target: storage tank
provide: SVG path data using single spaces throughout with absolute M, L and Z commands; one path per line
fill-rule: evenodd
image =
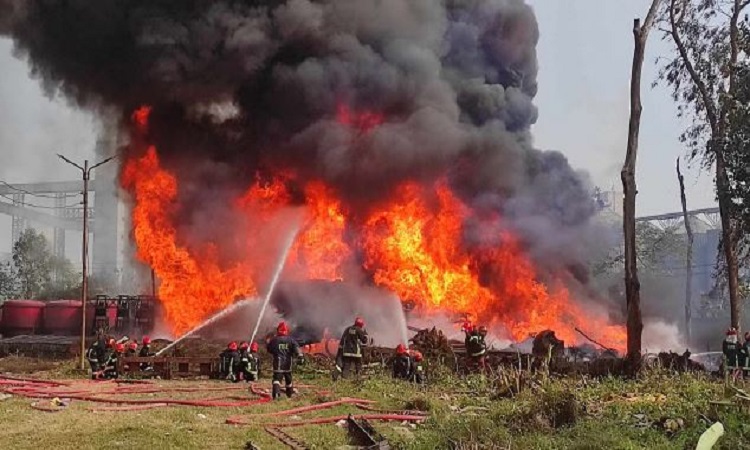
M 0 322 L 0 333 L 4 336 L 12 336 L 24 334 L 34 334 L 41 331 L 42 319 L 42 312 L 45 305 L 43 302 L 31 300 L 9 300 L 4 303 L 3 308 L 2 319 Z
M 48 302 L 43 311 L 43 331 L 46 334 L 59 335 L 73 335 L 80 334 L 81 322 L 81 302 L 77 300 L 58 300 Z

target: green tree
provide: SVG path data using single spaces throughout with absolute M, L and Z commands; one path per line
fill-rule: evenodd
M 0 300 L 6 300 L 12 298 L 17 297 L 18 293 L 18 285 L 16 276 L 14 272 L 14 268 L 10 262 L 2 262 L 0 265 Z
M 748 125 L 742 113 L 748 106 L 742 104 L 743 92 L 747 90 L 748 43 L 747 10 L 750 0 L 669 0 L 663 12 L 665 38 L 674 42 L 676 55 L 664 65 L 660 77 L 673 89 L 672 93 L 680 115 L 693 120 L 680 138 L 690 149 L 692 157 L 701 160 L 707 168 L 714 167 L 717 198 L 721 217 L 723 261 L 724 273 L 729 293 L 732 326 L 740 327 L 741 301 L 739 290 L 739 271 L 741 242 L 744 238 L 742 209 L 750 197 L 750 188 L 738 181 L 747 177 L 746 166 L 736 163 L 748 157 L 741 155 L 748 133 L 743 136 L 737 130 L 745 130 Z
M 49 248 L 48 242 L 44 235 L 33 229 L 27 229 L 21 235 L 14 245 L 12 257 L 17 279 L 20 286 L 20 293 L 26 298 L 34 298 L 41 293 L 50 281 L 53 273 L 52 254 Z
M 45 299 L 57 299 L 61 298 L 70 299 L 75 299 L 80 298 L 81 292 L 81 273 L 76 271 L 70 261 L 65 258 L 60 258 L 53 256 L 51 262 L 52 276 L 41 292 L 38 298 Z
M 636 228 L 636 250 L 638 266 L 646 272 L 652 274 L 657 273 L 668 274 L 674 264 L 670 264 L 670 260 L 674 260 L 683 255 L 686 243 L 685 236 L 678 233 L 680 227 L 671 227 L 663 229 L 646 222 L 639 222 Z M 623 244 L 613 248 L 606 256 L 593 262 L 591 268 L 592 274 L 596 277 L 609 278 L 609 275 L 621 273 L 623 269 L 624 253 Z

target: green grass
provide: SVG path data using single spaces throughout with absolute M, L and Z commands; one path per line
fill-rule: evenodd
M 539 378 L 511 398 L 497 397 L 502 390 L 487 378 L 476 376 L 460 379 L 446 374 L 436 377 L 429 386 L 420 387 L 392 380 L 382 373 L 372 373 L 360 382 L 345 381 L 334 383 L 324 374 L 310 370 L 297 376 L 297 382 L 316 385 L 315 391 L 330 390 L 330 399 L 347 396 L 367 398 L 378 402 L 378 407 L 388 409 L 419 408 L 430 412 L 429 420 L 415 428 L 397 423 L 374 424 L 396 449 L 691 449 L 711 422 L 721 420 L 728 433 L 718 442 L 717 449 L 750 449 L 750 415 L 736 408 L 715 411 L 708 402 L 727 397 L 722 382 L 702 376 L 651 372 L 636 380 L 609 378 L 598 380 Z M 245 408 L 210 408 L 174 407 L 132 412 L 90 412 L 88 402 L 75 401 L 63 412 L 47 413 L 30 409 L 32 400 L 14 397 L 0 402 L 0 448 L 25 449 L 51 448 L 76 450 L 106 448 L 121 449 L 157 448 L 162 449 L 242 449 L 249 440 L 262 449 L 285 448 L 259 426 L 229 426 L 224 421 L 230 416 L 285 409 L 319 402 L 326 399 L 307 389 L 298 398 Z M 288 433 L 301 440 L 310 448 L 332 449 L 349 443 L 346 430 L 333 425 L 287 428 Z M 72 378 L 76 372 L 72 363 L 62 363 L 35 375 L 48 378 Z M 357 412 L 351 405 L 305 414 L 298 418 L 322 417 Z M 0 370 L 10 371 L 14 365 L 26 373 L 33 362 L 0 360 Z M 163 381 L 162 385 L 211 386 L 222 386 L 221 382 Z M 685 426 L 673 433 L 658 425 L 665 419 L 681 419 Z M 180 392 L 179 397 L 190 398 L 193 394 Z M 204 396 L 219 396 L 215 392 Z

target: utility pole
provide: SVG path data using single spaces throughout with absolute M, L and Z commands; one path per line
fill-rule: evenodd
M 88 237 L 88 183 L 90 179 L 91 171 L 115 158 L 116 156 L 110 157 L 90 167 L 89 166 L 89 161 L 85 159 L 83 167 L 73 162 L 69 159 L 59 153 L 57 156 L 67 163 L 81 170 L 83 179 L 83 225 L 82 248 L 82 288 L 81 292 L 82 310 L 81 343 L 80 366 L 81 370 L 85 370 L 85 358 L 86 346 L 85 342 L 86 334 L 86 308 L 88 297 Z

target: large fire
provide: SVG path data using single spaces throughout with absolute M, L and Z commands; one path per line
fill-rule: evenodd
M 292 185 L 305 207 L 304 223 L 287 262 L 285 277 L 297 279 L 347 280 L 348 268 L 358 267 L 373 283 L 398 295 L 403 301 L 413 303 L 424 315 L 439 312 L 470 317 L 518 340 L 545 329 L 554 329 L 559 337 L 570 343 L 579 341 L 575 327 L 585 328 L 607 346 L 624 348 L 625 334 L 623 327 L 610 325 L 606 318 L 589 313 L 572 300 L 563 282 L 553 277 L 542 282 L 532 262 L 511 230 L 502 227 L 502 218 L 477 218 L 443 180 L 433 184 L 406 182 L 385 202 L 362 217 L 356 217 L 344 208 L 335 191 L 319 180 L 302 182 L 291 170 L 269 179 L 257 177 L 234 203 L 235 212 L 247 219 L 247 225 L 236 238 L 245 256 L 224 262 L 212 242 L 199 247 L 180 242 L 175 223 L 178 177 L 161 167 L 156 147 L 146 146 L 146 150 L 128 158 L 122 176 L 122 183 L 135 199 L 132 218 L 139 258 L 153 268 L 160 281 L 159 294 L 168 320 L 176 334 L 184 333 L 212 314 L 241 298 L 256 295 L 262 267 L 277 257 L 259 253 L 268 237 L 263 231 L 285 209 L 299 206 L 300 199 L 293 201 Z M 380 115 L 355 113 L 341 106 L 336 115 L 340 123 L 354 127 L 361 133 L 371 132 L 384 120 Z M 484 232 L 495 236 L 468 245 L 463 224 L 469 219 L 489 222 Z M 140 109 L 133 114 L 134 125 L 146 128 L 149 109 Z

